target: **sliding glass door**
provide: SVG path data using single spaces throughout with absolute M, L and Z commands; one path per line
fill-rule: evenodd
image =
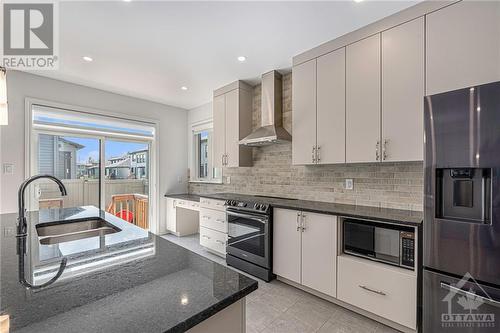
M 139 226 L 145 229 L 149 228 L 148 220 L 149 204 L 149 188 L 150 178 L 149 164 L 150 149 L 148 143 L 134 141 L 114 140 L 106 140 L 104 146 L 105 163 L 104 192 L 104 199 L 106 210 L 111 213 Z
M 52 175 L 62 180 L 67 189 L 67 196 L 62 197 L 55 183 L 48 181 L 38 181 L 32 191 L 31 209 L 49 209 L 85 206 L 95 206 L 144 229 L 149 229 L 155 197 L 151 185 L 155 171 L 152 167 L 154 156 L 154 125 L 147 123 L 106 117 L 68 110 L 52 108 L 46 106 L 32 105 L 31 151 L 31 174 L 45 174 Z

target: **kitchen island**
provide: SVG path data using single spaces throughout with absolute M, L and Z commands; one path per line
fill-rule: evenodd
M 2 229 L 0 284 L 0 314 L 8 323 L 11 332 L 183 332 L 206 332 L 226 330 L 233 332 L 245 332 L 245 296 L 258 288 L 256 281 L 148 232 L 94 207 L 78 207 L 28 213 L 29 233 L 24 243 L 16 235 L 16 214 L 0 214 L 0 225 Z M 36 228 L 55 221 L 84 221 L 90 218 L 101 218 L 113 227 L 97 236 L 74 239 L 40 238 Z M 25 287 L 23 280 L 32 285 L 41 285 L 50 280 L 58 271 L 62 258 L 66 258 L 67 264 L 60 278 L 52 284 L 39 289 Z

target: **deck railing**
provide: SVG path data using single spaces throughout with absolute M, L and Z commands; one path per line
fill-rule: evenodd
M 140 227 L 144 229 L 149 229 L 148 218 L 148 196 L 141 194 L 119 194 L 117 195 L 112 195 L 111 201 L 106 210 L 110 213 L 126 220 L 128 219 L 127 212 L 133 213 L 129 222 Z

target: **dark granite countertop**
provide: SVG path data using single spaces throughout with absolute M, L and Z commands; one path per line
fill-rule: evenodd
M 231 269 L 214 262 L 94 207 L 79 207 L 57 210 L 47 210 L 28 213 L 29 232 L 24 250 L 16 234 L 16 214 L 0 215 L 1 236 L 0 249 L 0 315 L 9 315 L 10 332 L 183 332 L 192 327 L 245 296 L 257 288 L 257 282 Z M 35 228 L 37 224 L 54 221 L 84 219 L 90 217 L 100 217 L 121 230 L 115 233 L 50 245 L 41 245 Z M 19 281 L 19 271 L 23 271 L 28 282 L 38 285 L 52 278 L 58 270 L 62 255 L 68 259 L 67 267 L 61 277 L 52 285 L 37 290 L 24 288 Z M 18 247 L 26 254 L 21 256 L 16 253 Z M 20 258 L 24 259 L 25 265 L 21 265 Z
M 194 201 L 199 202 L 200 200 L 200 196 L 195 194 L 190 194 L 185 193 L 181 194 L 165 194 L 165 197 L 170 198 L 180 199 L 183 200 Z
M 201 197 L 223 200 L 247 200 L 262 203 L 267 203 L 271 205 L 275 208 L 284 208 L 298 210 L 349 217 L 353 217 L 369 219 L 374 219 L 387 222 L 396 223 L 414 226 L 420 226 L 423 220 L 423 213 L 418 211 L 403 210 L 365 206 L 343 204 L 315 201 L 267 197 L 262 197 L 250 195 L 227 193 L 216 193 L 214 194 L 202 194 Z

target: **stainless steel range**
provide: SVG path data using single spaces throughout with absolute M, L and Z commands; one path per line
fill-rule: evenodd
M 246 272 L 266 281 L 270 281 L 275 277 L 272 272 L 272 209 L 270 205 L 264 203 L 250 201 L 228 200 L 225 202 L 228 225 L 228 236 L 226 260 L 227 264 Z

